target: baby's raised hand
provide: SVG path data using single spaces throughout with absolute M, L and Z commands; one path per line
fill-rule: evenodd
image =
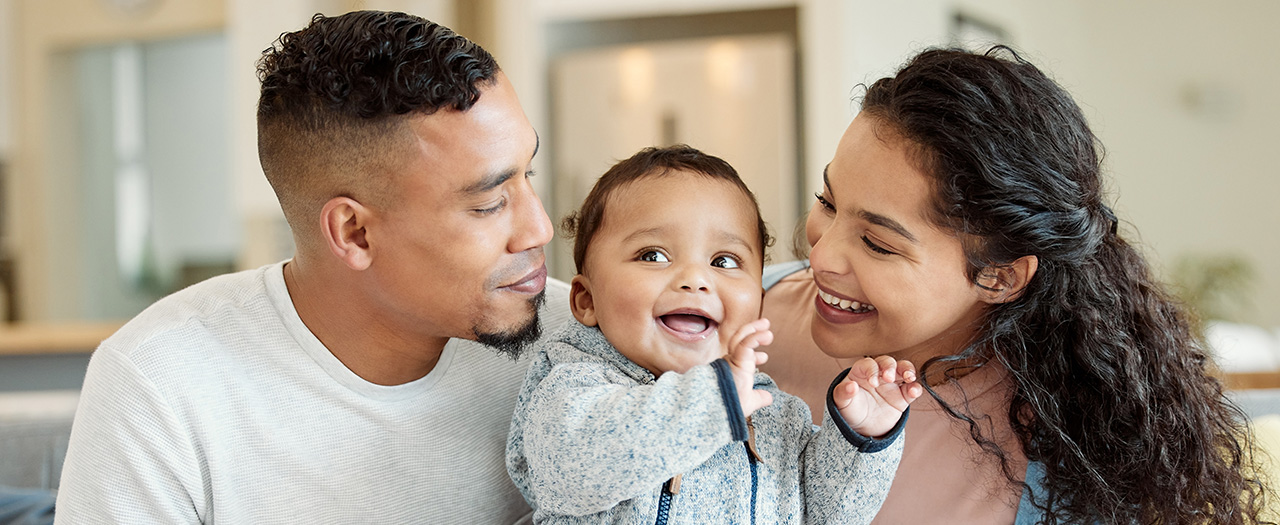
M 923 388 L 917 381 L 914 365 L 908 361 L 898 361 L 889 356 L 881 356 L 874 359 L 869 357 L 861 359 L 854 364 L 846 378 L 833 389 L 833 400 L 841 415 L 852 430 L 869 437 L 880 437 L 892 430 L 909 404 L 923 394 Z
M 754 351 L 760 346 L 766 346 L 772 342 L 773 336 L 767 319 L 758 319 L 742 327 L 730 338 L 725 358 L 731 369 L 744 417 L 750 416 L 753 412 L 772 403 L 772 396 L 768 391 L 754 389 L 754 375 L 757 366 L 766 362 L 767 353 Z

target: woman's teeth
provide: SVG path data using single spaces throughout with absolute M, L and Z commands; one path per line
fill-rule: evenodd
M 844 299 L 840 299 L 830 294 L 819 291 L 819 295 L 822 300 L 833 307 L 856 313 L 862 313 L 874 311 L 875 307 L 872 305 Z

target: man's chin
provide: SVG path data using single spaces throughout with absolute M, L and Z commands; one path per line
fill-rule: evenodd
M 476 341 L 492 348 L 500 354 L 509 357 L 514 360 L 518 359 L 526 348 L 541 337 L 542 329 L 538 313 L 545 300 L 545 290 L 531 297 L 528 302 L 529 308 L 527 313 L 521 312 L 528 317 L 516 326 L 511 328 L 495 330 L 490 328 L 473 327 L 473 332 Z

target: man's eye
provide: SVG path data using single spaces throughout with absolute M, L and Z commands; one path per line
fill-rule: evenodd
M 639 260 L 647 262 L 670 262 L 666 255 L 659 251 L 655 250 L 646 250 L 639 255 Z
M 720 268 L 731 269 L 741 268 L 738 260 L 732 256 L 722 255 L 714 258 L 711 262 L 712 266 Z
M 494 205 L 494 206 L 486 208 L 473 209 L 472 211 L 480 215 L 490 215 L 496 213 L 502 209 L 506 204 L 506 199 L 504 198 Z

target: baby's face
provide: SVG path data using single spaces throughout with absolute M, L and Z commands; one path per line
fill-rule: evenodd
M 583 275 L 576 277 L 589 297 L 588 307 L 576 312 L 586 325 L 598 325 L 609 341 L 624 355 L 657 375 L 667 371 L 684 372 L 696 365 L 705 364 L 724 354 L 727 341 L 741 326 L 759 317 L 762 297 L 762 250 L 755 209 L 746 195 L 730 183 L 694 173 L 676 172 L 661 176 L 644 178 L 619 187 L 607 203 L 605 215 L 586 252 Z

